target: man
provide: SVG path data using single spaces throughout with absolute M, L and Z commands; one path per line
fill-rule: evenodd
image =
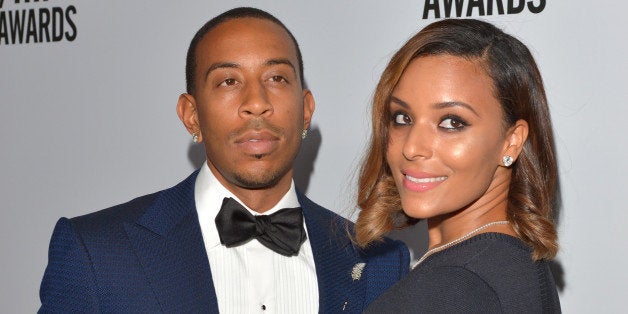
M 250 8 L 238 8 L 226 12 L 211 20 L 198 31 L 189 47 L 186 70 L 188 93 L 179 96 L 177 113 L 195 142 L 204 142 L 208 162 L 175 187 L 88 215 L 58 222 L 51 241 L 48 265 L 41 286 L 42 312 L 141 312 L 304 313 L 361 312 L 365 306 L 407 272 L 408 252 L 403 244 L 387 240 L 365 252 L 358 250 L 346 235 L 344 219 L 314 203 L 294 189 L 292 165 L 302 140 L 306 135 L 315 106 L 312 93 L 304 88 L 302 59 L 296 40 L 281 22 L 266 12 Z

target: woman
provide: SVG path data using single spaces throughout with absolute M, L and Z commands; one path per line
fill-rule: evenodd
M 547 261 L 556 255 L 557 237 L 552 215 L 556 193 L 557 173 L 549 111 L 540 73 L 529 51 L 521 42 L 488 23 L 475 20 L 443 20 L 430 25 L 411 38 L 393 57 L 381 77 L 373 101 L 373 135 L 367 157 L 361 169 L 358 200 L 361 211 L 356 224 L 356 241 L 364 248 L 388 231 L 416 219 L 427 219 L 430 249 L 418 261 L 409 275 L 390 289 L 367 309 L 369 313 L 443 312 L 505 312 L 561 312 L 556 289 Z

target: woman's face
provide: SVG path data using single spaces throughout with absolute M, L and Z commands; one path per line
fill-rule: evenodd
M 493 80 L 485 73 L 480 62 L 449 55 L 418 57 L 410 63 L 393 91 L 389 105 L 390 117 L 387 160 L 399 192 L 404 212 L 413 218 L 428 218 L 455 212 L 461 209 L 472 210 L 477 207 L 491 206 L 497 196 L 505 198 L 504 193 L 492 193 L 493 187 L 499 186 L 496 179 L 505 168 L 500 167 L 501 158 L 508 153 L 509 144 L 507 138 L 510 131 L 504 129 L 503 115 L 500 103 L 494 96 Z

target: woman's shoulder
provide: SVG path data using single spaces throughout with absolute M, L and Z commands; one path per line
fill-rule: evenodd
M 501 313 L 501 307 L 499 296 L 489 285 L 473 272 L 458 266 L 443 265 L 431 269 L 429 272 L 422 272 L 420 268 L 414 270 L 368 307 L 367 313 L 402 313 L 412 311 L 422 312 L 457 313 Z
M 369 307 L 367 313 L 395 313 L 413 311 L 421 312 L 474 313 L 547 312 L 560 312 L 557 294 L 547 263 L 542 261 L 536 262 L 531 259 L 531 250 L 519 239 L 506 235 L 494 233 L 482 234 L 428 257 L 407 276 L 396 284 Z
M 538 272 L 538 268 L 546 264 L 544 261 L 536 262 L 532 259 L 532 250 L 521 240 L 515 237 L 509 235 L 498 233 L 484 233 L 469 239 L 446 250 L 433 255 L 433 261 L 426 260 L 426 266 L 438 267 L 439 266 L 454 266 L 466 269 L 478 275 L 489 283 L 495 283 L 503 281 L 513 284 L 525 279 L 533 279 Z
M 431 277 L 445 269 L 457 268 L 465 270 L 477 277 L 476 280 L 484 283 L 495 293 L 503 309 L 509 312 L 517 312 L 535 310 L 542 311 L 544 306 L 557 307 L 559 312 L 558 298 L 554 281 L 546 261 L 534 261 L 531 257 L 532 250 L 520 239 L 508 235 L 496 233 L 481 234 L 439 253 L 435 254 L 430 258 L 425 260 L 418 271 L 422 272 L 423 276 Z M 460 280 L 450 275 L 449 282 Z M 530 307 L 540 307 L 534 309 Z
M 445 259 L 451 263 L 457 263 L 462 265 L 489 257 L 499 257 L 510 256 L 524 262 L 531 261 L 531 248 L 518 238 L 502 233 L 483 233 L 470 238 L 455 245 L 447 249 L 433 254 L 432 257 L 435 258 L 440 255 L 447 257 Z

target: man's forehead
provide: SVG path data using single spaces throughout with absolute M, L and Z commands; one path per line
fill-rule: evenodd
M 296 54 L 296 48 L 287 31 L 281 26 L 270 20 L 252 17 L 244 17 L 242 18 L 236 18 L 227 20 L 217 25 L 202 38 L 199 44 L 199 48 L 206 47 L 213 49 L 220 48 L 221 45 L 246 46 L 252 40 L 262 38 L 270 42 L 279 43 L 285 45 Z
M 247 17 L 228 20 L 217 25 L 203 37 L 196 48 L 197 64 L 202 67 L 197 70 L 202 71 L 207 71 L 206 67 L 217 62 L 238 64 L 244 60 L 251 62 L 255 58 L 257 63 L 268 65 L 273 60 L 288 60 L 289 65 L 296 69 L 298 61 L 296 47 L 285 29 L 272 21 L 258 18 L 251 18 Z

